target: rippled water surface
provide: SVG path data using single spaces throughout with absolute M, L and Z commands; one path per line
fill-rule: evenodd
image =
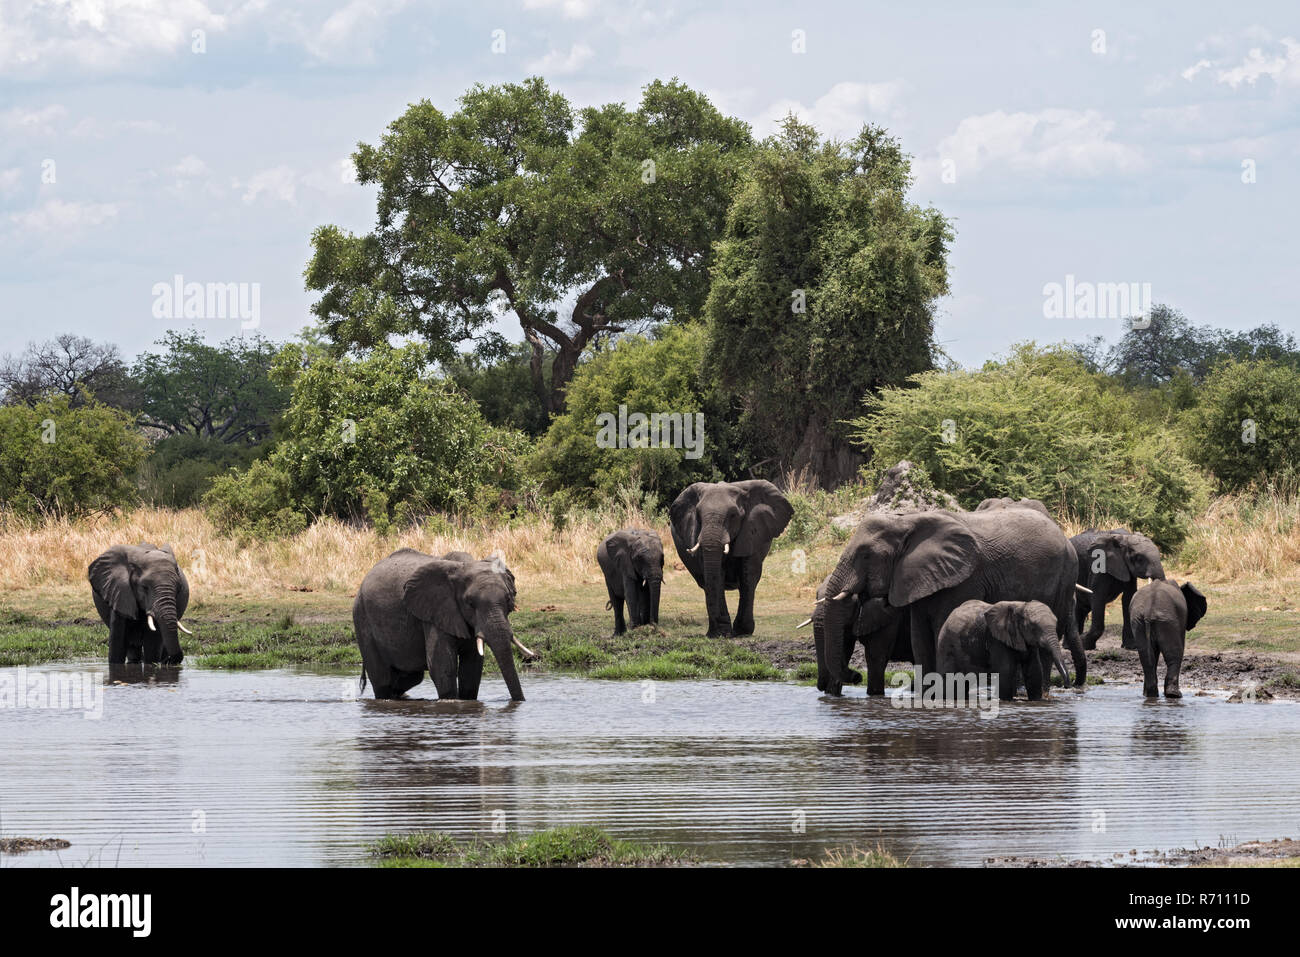
M 1300 709 L 1291 704 L 1239 705 L 1211 696 L 1145 703 L 1136 686 L 1107 686 L 1002 706 L 998 715 L 902 709 L 851 688 L 844 700 L 824 699 L 811 687 L 780 683 L 706 682 L 615 683 L 563 677 L 525 676 L 526 703 L 510 704 L 498 679 L 485 681 L 483 702 L 357 700 L 355 676 L 294 671 L 230 672 L 190 668 L 172 682 L 107 685 L 101 720 L 87 720 L 78 710 L 0 710 L 0 835 L 62 838 L 73 842 L 65 851 L 3 856 L 0 865 L 344 865 L 362 862 L 366 843 L 388 832 L 425 829 L 484 837 L 499 820 L 515 831 L 569 823 L 597 823 L 621 837 L 690 846 L 707 861 L 770 864 L 817 856 L 827 847 L 881 845 L 917 863 L 971 864 L 1001 854 L 1078 857 L 1300 834 Z M 27 669 L 28 675 L 106 669 L 106 665 L 61 665 Z M 433 697 L 428 681 L 414 692 Z

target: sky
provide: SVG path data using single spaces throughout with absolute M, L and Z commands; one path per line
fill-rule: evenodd
M 148 349 L 170 328 L 196 327 L 211 342 L 246 333 L 286 339 L 313 321 L 302 275 L 313 229 L 325 223 L 364 233 L 375 221 L 374 189 L 354 183 L 348 158 L 358 142 L 375 142 L 411 101 L 427 99 L 448 112 L 467 88 L 540 75 L 578 107 L 615 101 L 635 105 L 646 82 L 677 77 L 766 137 L 791 110 L 829 136 L 850 137 L 866 122 L 887 126 L 914 158 L 913 201 L 940 209 L 954 221 L 950 295 L 938 302 L 937 337 L 949 355 L 969 367 L 1018 343 L 1119 337 L 1129 312 L 1100 294 L 1095 308 L 1050 308 L 1052 283 L 1071 292 L 1128 283 L 1198 323 L 1239 330 L 1270 322 L 1296 334 L 1294 229 L 1300 205 L 1300 9 L 1292 2 L 1211 3 L 730 3 L 519 0 L 455 4 L 392 0 L 0 0 L 0 356 L 64 332 L 115 342 L 128 358 Z M 239 284 L 257 319 L 170 314 L 160 289 L 183 281 Z

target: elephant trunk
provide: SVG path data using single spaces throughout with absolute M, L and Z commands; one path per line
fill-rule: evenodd
M 161 638 L 163 647 L 162 662 L 166 664 L 178 664 L 184 659 L 179 640 L 179 621 L 175 596 L 171 589 L 159 589 L 150 612 Z
M 852 596 L 858 592 L 856 577 L 851 567 L 842 562 L 827 578 L 824 587 L 825 600 L 820 605 L 823 610 L 823 634 L 820 665 L 825 669 L 825 693 L 838 696 L 842 690 L 843 675 L 841 666 L 845 656 L 844 640 L 849 628 L 849 617 L 856 608 Z M 837 597 L 847 591 L 848 595 L 842 598 Z M 819 667 L 819 688 L 822 683 Z
M 650 579 L 647 583 L 649 603 L 648 611 L 650 624 L 657 624 L 659 619 L 659 603 L 660 597 L 661 581 L 657 579 Z
M 525 700 L 514 662 L 512 645 L 514 641 L 513 633 L 504 614 L 497 611 L 491 614 L 481 630 L 481 634 L 486 644 L 491 648 L 512 699 L 518 701 Z
M 710 634 L 729 631 L 730 622 L 725 622 L 725 579 L 722 566 L 727 535 L 721 523 L 703 526 L 696 544 L 702 552 L 702 565 Z
M 1071 677 L 1064 660 L 1059 642 L 1049 638 L 1049 648 L 1052 654 L 1055 664 L 1061 675 L 1063 680 L 1063 687 L 1068 688 L 1071 683 Z M 1045 683 L 1050 685 L 1050 680 Z

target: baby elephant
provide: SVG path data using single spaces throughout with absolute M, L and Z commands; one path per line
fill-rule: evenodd
M 1130 617 L 1133 635 L 1144 672 L 1144 696 L 1158 698 L 1157 679 L 1158 658 L 1163 655 L 1166 664 L 1165 693 L 1166 698 L 1180 698 L 1179 677 L 1184 651 L 1186 631 L 1192 629 L 1207 611 L 1207 599 L 1192 583 L 1178 584 L 1170 579 L 1152 581 L 1136 593 L 1130 603 Z
M 1054 661 L 1068 687 L 1070 680 L 1057 638 L 1057 619 L 1048 606 L 1038 601 L 1023 602 L 1005 601 L 994 604 L 973 600 L 962 604 L 949 615 L 937 638 L 937 669 L 941 674 L 998 673 L 1000 700 L 1013 700 L 1018 683 L 1016 674 L 1022 671 L 1029 700 L 1039 700 L 1050 675 L 1050 662 Z
M 658 623 L 659 600 L 664 564 L 663 545 L 657 533 L 643 529 L 624 529 L 611 534 L 598 547 L 597 560 L 604 574 L 609 596 L 608 608 L 613 607 L 615 623 L 614 635 L 623 634 L 627 628 L 624 617 L 625 600 L 631 627 Z

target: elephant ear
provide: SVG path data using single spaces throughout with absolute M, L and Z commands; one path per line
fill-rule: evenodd
M 771 483 L 765 480 L 751 480 L 735 483 L 744 490 L 746 504 L 745 516 L 731 549 L 733 555 L 740 557 L 761 553 L 782 533 L 793 515 L 793 508 L 783 494 Z
M 1208 610 L 1208 603 L 1206 598 L 1193 584 L 1189 582 L 1183 584 L 1180 589 L 1184 596 L 1187 606 L 1187 615 L 1186 628 L 1191 631 Z
M 466 567 L 463 563 L 438 559 L 431 559 L 417 566 L 402 585 L 403 603 L 408 611 L 418 619 L 431 624 L 439 631 L 464 639 L 473 637 L 460 609 L 458 578 Z
M 999 602 L 990 606 L 984 613 L 984 619 L 991 637 L 1017 652 L 1024 653 L 1029 650 L 1024 636 L 1022 609 L 1016 602 Z
M 963 582 L 973 574 L 977 548 L 976 540 L 964 524 L 948 512 L 926 512 L 915 515 L 895 557 L 888 597 L 890 606 L 901 607 Z
M 689 555 L 687 550 L 694 546 L 700 531 L 696 514 L 696 507 L 703 489 L 707 487 L 707 483 L 694 483 L 679 494 L 670 507 L 669 514 L 671 531 L 675 548 L 681 561 L 701 589 L 705 587 L 702 562 L 700 555 Z
M 1090 573 L 1096 558 L 1095 552 L 1099 548 L 1103 551 L 1104 558 L 1105 572 L 1118 581 L 1125 582 L 1131 580 L 1128 555 L 1124 540 L 1119 534 L 1107 534 L 1098 538 L 1089 552 L 1089 567 Z
M 130 619 L 138 618 L 139 608 L 131 583 L 130 564 L 130 553 L 126 546 L 115 546 L 107 550 L 92 562 L 88 568 L 88 578 L 93 588 L 110 606 L 120 616 Z

